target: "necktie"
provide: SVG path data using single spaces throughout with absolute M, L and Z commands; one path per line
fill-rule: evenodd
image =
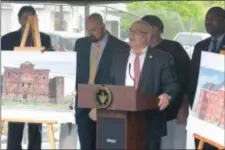
M 217 39 L 213 39 L 212 42 L 212 47 L 211 52 L 212 52 L 216 53 L 217 51 Z
M 97 45 L 96 43 L 95 48 L 92 54 L 90 63 L 89 78 L 89 82 L 87 83 L 91 84 L 94 84 L 96 74 L 97 70 L 98 62 L 99 55 L 100 45 Z
M 134 62 L 134 84 L 136 89 L 137 89 L 139 81 L 140 73 L 140 54 L 136 54 L 136 56 Z

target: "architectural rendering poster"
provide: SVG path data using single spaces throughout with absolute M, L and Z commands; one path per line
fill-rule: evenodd
M 30 107 L 39 108 L 64 109 L 68 110 L 74 103 L 75 86 L 76 72 L 76 52 L 46 52 L 42 53 L 38 52 L 27 52 L 1 52 L 1 76 L 2 80 L 1 84 L 2 90 L 2 106 L 20 106 L 26 108 L 27 106 Z
M 188 121 L 187 130 L 189 130 L 193 133 L 195 133 L 219 144 L 224 146 L 224 134 L 225 126 L 224 122 L 225 116 L 225 88 L 224 90 L 225 82 L 224 74 L 225 62 L 224 63 L 225 58 L 224 55 L 216 54 L 208 52 L 203 52 L 201 60 L 200 71 L 198 81 L 197 91 L 195 95 L 194 105 L 192 111 L 189 116 Z

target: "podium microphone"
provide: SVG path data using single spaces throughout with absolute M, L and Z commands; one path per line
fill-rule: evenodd
M 133 80 L 134 85 L 135 87 L 135 80 L 131 73 L 131 64 L 130 62 L 128 68 L 129 66 L 129 75 L 132 80 Z

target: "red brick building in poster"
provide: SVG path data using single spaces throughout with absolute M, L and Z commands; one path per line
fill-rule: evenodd
M 216 84 L 210 83 L 206 83 L 202 88 L 200 92 L 200 95 L 199 100 L 197 105 L 197 109 L 198 117 L 203 120 L 206 120 L 223 128 L 225 128 L 224 119 L 225 99 L 225 93 L 224 86 L 225 82 L 224 81 L 217 85 Z
M 55 103 L 59 103 L 63 100 L 64 94 L 64 77 L 57 76 L 52 79 L 51 80 L 49 76 L 50 70 L 46 69 L 34 69 L 34 65 L 33 64 L 29 62 L 24 62 L 19 68 L 11 67 L 6 67 L 4 68 L 4 72 L 2 76 L 2 99 L 5 100 L 17 100 L 36 101 L 46 103 L 46 102 Z

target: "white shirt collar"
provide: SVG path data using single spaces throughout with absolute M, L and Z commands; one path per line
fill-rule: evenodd
M 147 52 L 148 48 L 148 46 L 147 46 L 140 52 L 143 54 L 145 54 Z M 134 50 L 132 48 L 130 52 L 133 54 L 135 54 Z

